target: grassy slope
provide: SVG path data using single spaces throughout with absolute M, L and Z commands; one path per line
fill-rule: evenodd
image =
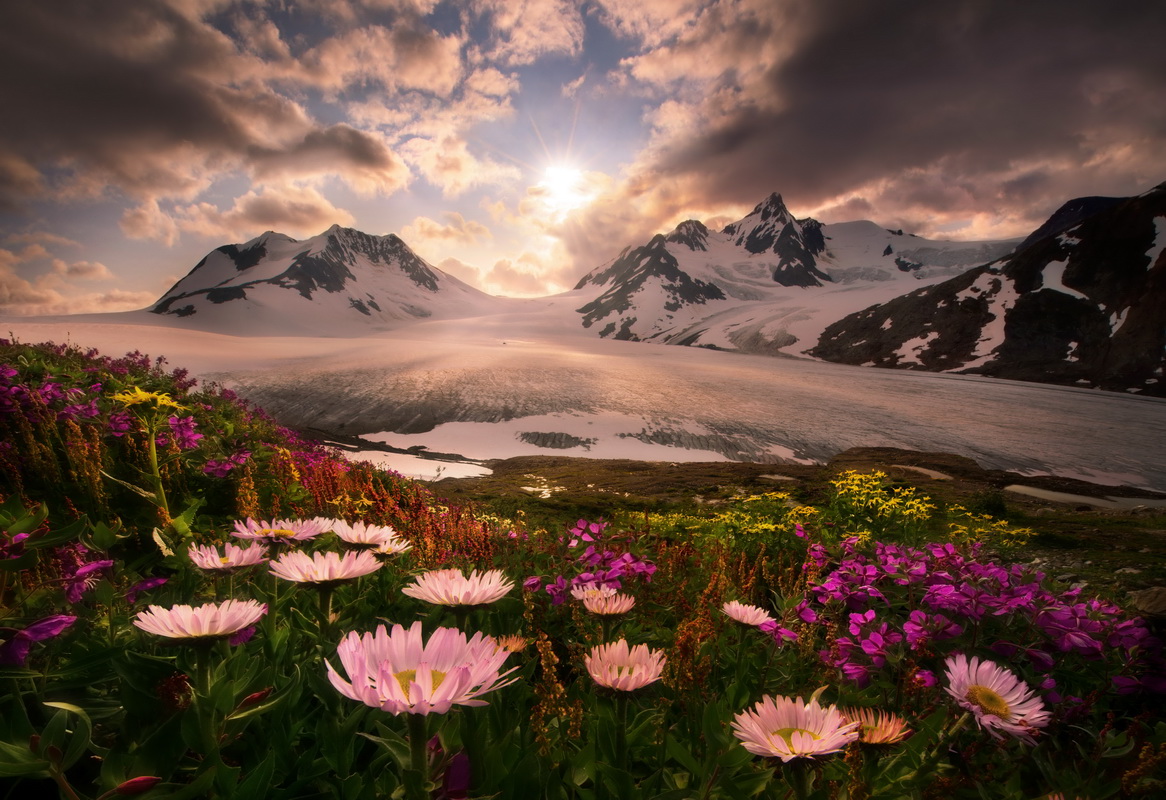
M 1086 581 L 1094 591 L 1122 600 L 1129 591 L 1166 585 L 1166 509 L 1115 511 L 1045 501 L 1002 490 L 1015 483 L 1088 496 L 1149 496 L 1141 492 L 1052 477 L 1028 477 L 1001 471 L 984 470 L 970 459 L 954 455 L 879 448 L 859 448 L 842 453 L 823 466 L 769 465 L 729 462 L 703 463 L 646 462 L 545 456 L 513 458 L 489 463 L 494 474 L 479 478 L 445 479 L 431 485 L 436 495 L 454 502 L 471 502 L 505 516 L 522 511 L 530 523 L 553 530 L 578 519 L 669 510 L 698 513 L 731 497 L 777 491 L 788 492 L 799 502 L 817 505 L 827 502 L 830 478 L 845 470 L 884 471 L 895 484 L 914 486 L 940 504 L 959 504 L 1038 532 L 1021 555 L 1022 560 L 1042 559 L 1041 568 L 1068 583 Z M 951 480 L 937 480 L 909 467 L 928 469 L 950 476 Z

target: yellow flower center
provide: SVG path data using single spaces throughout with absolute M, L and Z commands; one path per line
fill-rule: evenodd
M 220 557 L 220 563 L 225 565 L 230 563 L 230 559 L 231 558 L 223 556 L 225 557 Z
M 416 670 L 412 669 L 407 669 L 393 674 L 401 688 L 404 695 L 408 697 L 410 684 L 416 680 Z M 432 689 L 436 691 L 446 677 L 446 673 L 438 670 L 431 670 Z
M 289 537 L 293 537 L 296 535 L 294 531 L 287 529 L 264 528 L 262 529 L 257 529 L 256 533 L 261 536 Z
M 782 738 L 789 747 L 793 748 L 792 738 L 794 733 L 803 733 L 809 735 L 814 741 L 822 738 L 810 730 L 799 728 L 788 727 L 777 730 L 773 732 L 772 736 Z
M 998 717 L 1008 722 L 1012 715 L 1010 707 L 1006 701 L 994 690 L 980 685 L 970 685 L 967 690 L 966 695 L 969 701 L 980 708 L 984 712 Z

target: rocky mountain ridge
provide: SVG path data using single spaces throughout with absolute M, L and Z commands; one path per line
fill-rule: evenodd
M 1014 242 L 953 242 L 933 241 L 884 229 L 868 221 L 825 225 L 813 219 L 797 219 L 789 212 L 780 194 L 774 193 L 740 220 L 713 232 L 698 220 L 686 220 L 666 235 L 657 235 L 643 247 L 627 247 L 615 260 L 581 278 L 574 291 L 593 295 L 577 309 L 584 327 L 602 337 L 706 347 L 776 355 L 796 355 L 814 344 L 823 327 L 839 317 L 996 258 L 1012 249 Z
M 1166 259 L 1161 255 L 1166 244 L 1166 187 L 1166 183 L 1135 198 L 1084 198 L 1068 202 L 1008 256 L 944 281 L 843 317 L 828 326 L 809 354 L 826 360 L 859 365 L 966 373 L 1166 396 Z

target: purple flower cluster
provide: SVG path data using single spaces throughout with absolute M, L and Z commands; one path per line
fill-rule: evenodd
M 125 411 L 116 411 L 109 414 L 108 427 L 110 434 L 116 437 L 121 437 L 131 432 L 134 428 L 134 420 L 131 414 Z
M 618 541 L 611 538 L 604 540 L 603 533 L 610 523 L 604 522 L 590 522 L 580 519 L 568 533 L 567 547 L 571 550 L 587 545 L 575 558 L 575 564 L 581 571 L 570 580 L 561 575 L 544 587 L 554 605 L 562 604 L 572 587 L 583 585 L 602 586 L 620 590 L 625 579 L 638 576 L 649 583 L 657 568 L 652 562 L 640 558 L 627 551 L 619 552 L 610 548 Z M 542 579 L 536 575 L 524 580 L 524 588 L 536 592 L 542 585 Z M 624 541 L 630 541 L 632 537 L 626 537 Z
M 1129 672 L 1155 661 L 1162 648 L 1141 618 L 1127 618 L 1118 606 L 1099 600 L 1081 601 L 1078 589 L 1057 593 L 1043 587 L 1044 574 L 1021 565 L 1006 566 L 977 559 L 982 547 L 974 545 L 966 556 L 950 544 L 932 544 L 919 548 L 877 543 L 873 557 L 858 552 L 854 538 L 843 543 L 842 558 L 824 578 L 807 589 L 807 596 L 823 606 L 848 611 L 847 634 L 837 635 L 831 648 L 822 652 L 822 659 L 862 686 L 886 664 L 889 648 L 905 646 L 909 651 L 929 651 L 938 643 L 993 626 L 1019 641 L 996 641 L 991 648 L 1002 655 L 1027 661 L 1036 671 L 1047 672 L 1064 653 L 1095 660 L 1112 653 Z M 1129 683 L 1156 689 L 1166 684 L 1154 677 L 1116 681 L 1121 689 Z M 823 554 L 810 548 L 809 560 L 821 567 Z M 806 622 L 813 609 L 803 603 L 798 612 Z
M 223 460 L 209 459 L 203 467 L 203 472 L 214 477 L 226 477 L 234 468 L 242 466 L 250 457 L 250 451 L 245 450 L 241 450 Z
M 197 447 L 200 439 L 204 438 L 203 434 L 196 432 L 197 424 L 193 416 L 178 417 L 172 415 L 168 420 L 168 425 L 170 429 L 170 437 L 181 450 L 189 450 Z

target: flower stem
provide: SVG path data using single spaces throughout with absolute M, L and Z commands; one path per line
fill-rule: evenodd
M 407 800 L 428 800 L 425 787 L 428 781 L 428 742 L 426 724 L 427 716 L 422 714 L 406 713 L 411 757 L 410 766 L 404 780 Z
M 797 800 L 806 800 L 809 795 L 809 766 L 805 759 L 801 758 L 796 758 L 790 765 L 787 775 L 787 779 Z
M 616 751 L 615 756 L 616 766 L 622 771 L 627 771 L 628 758 L 627 745 L 627 719 L 629 699 L 629 693 L 621 691 L 616 697 L 616 712 L 615 747 Z
M 156 436 L 157 420 L 145 425 L 146 429 L 149 461 L 155 486 L 156 502 L 163 513 L 166 524 L 170 523 L 172 519 L 160 472 L 159 462 L 157 453 Z
M 216 730 L 215 710 L 211 696 L 212 682 L 211 653 L 211 643 L 202 643 L 194 647 L 195 682 L 194 691 L 194 708 L 202 741 L 204 765 L 212 767 L 220 763 L 219 740 Z
M 331 617 L 332 599 L 334 587 L 330 586 L 320 586 L 318 590 L 320 621 L 321 642 L 331 642 L 333 638 Z
M 908 784 L 931 770 L 938 761 L 944 748 L 948 743 L 967 723 L 971 717 L 971 712 L 964 712 L 962 716 L 946 730 L 941 733 L 932 753 L 923 761 L 917 769 L 900 779 L 898 783 Z
M 455 605 L 451 607 L 455 618 L 455 625 L 458 630 L 465 631 L 467 623 L 472 607 L 463 605 Z

